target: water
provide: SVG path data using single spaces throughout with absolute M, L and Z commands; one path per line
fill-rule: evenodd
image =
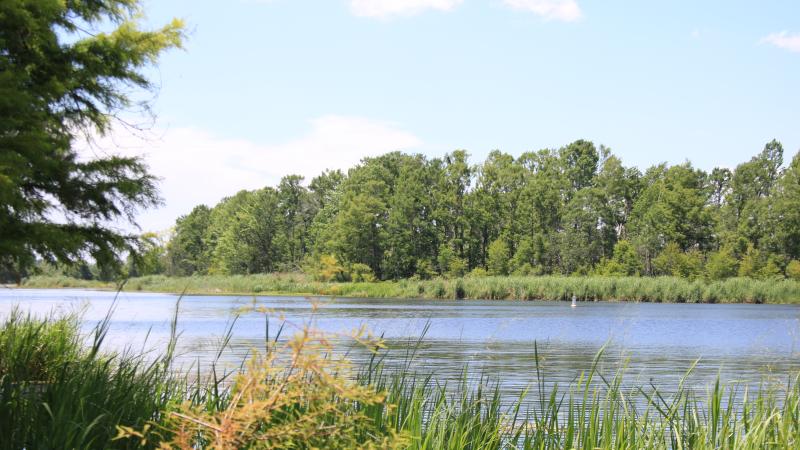
M 782 382 L 800 370 L 800 306 L 795 305 L 600 303 L 579 303 L 577 309 L 564 302 L 467 301 L 368 299 L 320 299 L 316 310 L 309 299 L 295 297 L 185 296 L 180 303 L 178 364 L 186 368 L 195 363 L 207 368 L 219 349 L 222 336 L 238 312 L 253 305 L 269 309 L 269 326 L 273 334 L 282 323 L 286 323 L 285 336 L 309 323 L 321 331 L 344 334 L 365 326 L 376 334 L 383 334 L 390 349 L 385 359 L 388 365 L 402 364 L 407 343 L 418 339 L 423 330 L 428 329 L 411 369 L 425 373 L 432 372 L 438 381 L 458 379 L 466 366 L 473 376 L 487 375 L 500 384 L 506 397 L 512 398 L 536 381 L 534 342 L 538 347 L 547 382 L 565 385 L 590 368 L 598 351 L 605 346 L 605 352 L 600 361 L 600 373 L 611 376 L 624 366 L 628 386 L 654 384 L 669 391 L 696 362 L 690 381 L 701 390 L 719 376 L 726 382 L 756 385 L 764 380 Z M 107 341 L 107 348 L 142 348 L 158 351 L 166 343 L 178 296 L 168 294 L 120 293 Z M 87 331 L 104 317 L 113 303 L 114 293 L 83 290 L 41 290 L 1 289 L 0 294 L 0 318 L 16 306 L 40 315 L 55 311 L 81 311 Z M 266 322 L 264 313 L 250 312 L 242 314 L 233 325 L 233 338 L 223 356 L 222 364 L 233 370 L 253 348 L 263 348 Z M 367 350 L 344 341 L 338 348 L 357 361 L 371 357 Z

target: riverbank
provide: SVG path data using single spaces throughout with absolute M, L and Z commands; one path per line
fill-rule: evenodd
M 150 276 L 129 279 L 124 286 L 124 291 L 133 291 L 219 295 L 272 295 L 333 296 L 363 298 L 477 299 L 498 300 L 570 300 L 574 294 L 579 301 L 629 301 L 679 303 L 774 303 L 781 304 L 800 303 L 800 282 L 789 280 L 758 280 L 747 278 L 733 278 L 720 281 L 690 280 L 672 277 L 568 277 L 554 276 L 532 277 L 497 277 L 394 281 L 354 283 L 331 283 L 314 281 L 302 274 L 265 274 L 240 276 L 204 276 L 182 277 Z M 31 277 L 22 284 L 27 288 L 67 288 L 118 289 L 116 284 L 62 277 Z

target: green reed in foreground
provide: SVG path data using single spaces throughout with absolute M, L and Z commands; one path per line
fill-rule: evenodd
M 539 365 L 531 388 L 511 405 L 501 401 L 500 387 L 486 378 L 474 383 L 465 375 L 449 384 L 437 382 L 434 376 L 414 373 L 409 368 L 419 343 L 408 343 L 406 365 L 395 369 L 384 365 L 380 341 L 354 336 L 362 345 L 375 346 L 374 359 L 356 367 L 333 355 L 330 337 L 307 329 L 289 340 L 273 338 L 234 380 L 213 376 L 205 383 L 189 382 L 193 374 L 176 375 L 171 367 L 174 338 L 162 356 L 132 353 L 108 354 L 100 349 L 109 321 L 99 324 L 85 346 L 75 317 L 37 319 L 14 312 L 0 324 L 0 448 L 201 448 L 300 448 L 529 449 L 727 449 L 798 448 L 800 444 L 800 389 L 796 378 L 781 385 L 765 385 L 756 392 L 739 392 L 718 382 L 698 395 L 682 382 L 667 395 L 652 387 L 622 388 L 623 372 L 606 379 L 595 369 L 603 354 L 599 352 L 593 367 L 568 386 L 547 386 Z
M 131 291 L 140 291 L 207 294 L 263 294 L 323 295 L 374 298 L 473 299 L 522 300 L 569 300 L 574 295 L 581 301 L 639 301 L 672 303 L 689 302 L 720 303 L 800 303 L 800 282 L 791 280 L 759 280 L 748 278 L 735 278 L 719 281 L 695 280 L 673 277 L 647 277 L 565 276 L 493 277 L 349 283 L 317 282 L 300 273 L 251 275 L 174 277 L 158 275 L 130 279 L 124 289 Z M 24 287 L 39 288 L 78 287 L 116 289 L 113 284 L 62 277 L 32 277 L 26 281 Z
M 77 316 L 39 319 L 14 311 L 0 324 L 0 448 L 8 449 L 69 448 L 106 448 L 115 435 L 118 423 L 136 426 L 144 425 L 148 420 L 158 420 L 162 412 L 169 409 L 170 403 L 183 396 L 184 388 L 181 381 L 170 374 L 171 345 L 162 356 L 149 360 L 142 354 L 113 354 L 101 352 L 101 348 L 108 326 L 108 319 L 98 325 L 90 337 L 88 346 L 80 330 Z

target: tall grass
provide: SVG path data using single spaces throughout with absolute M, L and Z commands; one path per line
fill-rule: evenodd
M 415 449 L 779 449 L 800 448 L 800 387 L 797 376 L 780 385 L 765 385 L 753 392 L 715 382 L 705 393 L 693 391 L 685 380 L 666 393 L 653 386 L 623 387 L 624 371 L 608 379 L 597 370 L 603 352 L 599 352 L 591 369 L 566 386 L 548 385 L 535 345 L 536 377 L 515 403 L 504 401 L 498 384 L 485 377 L 475 383 L 465 371 L 460 379 L 445 381 L 409 370 L 420 342 L 408 344 L 406 366 L 386 367 L 379 340 L 355 338 L 364 345 L 375 346 L 372 360 L 354 368 L 331 354 L 331 338 L 306 329 L 291 340 L 267 339 L 266 353 L 254 358 L 232 382 L 213 378 L 207 386 L 189 383 L 189 374 L 176 374 L 169 368 L 175 341 L 171 340 L 164 354 L 153 359 L 140 354 L 108 354 L 100 350 L 109 320 L 98 325 L 86 346 L 75 316 L 37 319 L 15 311 L 1 324 L 0 338 L 0 448 L 176 448 L 392 448 Z
M 142 291 L 205 294 L 260 294 L 317 295 L 382 298 L 529 300 L 569 300 L 574 295 L 581 301 L 615 301 L 733 303 L 800 303 L 800 282 L 791 280 L 759 280 L 747 278 L 733 278 L 721 281 L 693 280 L 673 277 L 605 277 L 599 276 L 577 277 L 554 276 L 532 277 L 498 277 L 391 281 L 367 283 L 334 283 L 316 282 L 300 273 L 228 276 L 203 276 L 183 277 L 149 276 L 128 280 L 125 290 Z M 26 280 L 25 287 L 77 287 L 114 289 L 116 285 L 59 277 L 34 277 Z
M 753 394 L 737 392 L 736 386 L 726 386 L 717 381 L 704 396 L 688 388 L 684 378 L 672 394 L 666 395 L 654 388 L 622 389 L 623 371 L 608 381 L 596 369 L 603 352 L 600 352 L 591 370 L 583 374 L 569 386 L 546 388 L 545 379 L 537 362 L 537 379 L 529 392 L 525 391 L 515 403 L 503 406 L 498 385 L 483 378 L 477 385 L 468 383 L 466 376 L 457 381 L 454 390 L 436 383 L 429 377 L 419 378 L 405 371 L 384 372 L 380 366 L 367 368 L 361 373 L 362 380 L 374 382 L 376 387 L 387 392 L 387 404 L 368 407 L 368 416 L 411 437 L 411 449 L 654 449 L 786 449 L 800 446 L 800 389 L 797 376 L 779 389 L 764 387 Z
M 98 325 L 88 337 L 81 333 L 77 316 L 38 318 L 14 310 L 0 325 L 0 449 L 73 448 L 106 448 L 117 433 L 116 425 L 143 426 L 147 421 L 158 420 L 171 403 L 184 399 L 186 385 L 171 373 L 169 365 L 173 346 L 169 345 L 162 355 L 150 358 L 140 352 L 108 353 L 100 351 L 109 325 L 108 317 Z

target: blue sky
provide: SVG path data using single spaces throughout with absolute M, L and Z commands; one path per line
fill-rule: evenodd
M 161 24 L 175 16 L 186 20 L 190 31 L 185 50 L 167 54 L 152 75 L 161 86 L 154 108 L 158 115 L 153 139 L 133 146 L 147 155 L 155 172 L 162 176 L 167 207 L 142 217 L 145 228 L 163 228 L 198 202 L 212 203 L 236 190 L 274 184 L 282 174 L 297 172 L 309 177 L 326 167 L 347 168 L 363 157 L 397 149 L 437 156 L 459 147 L 469 151 L 477 163 L 493 148 L 517 155 L 525 151 L 562 146 L 581 137 L 609 147 L 628 164 L 644 167 L 663 161 L 679 163 L 689 159 L 698 167 L 733 166 L 752 157 L 772 137 L 784 142 L 788 159 L 800 149 L 800 1 L 434 0 L 302 0 L 150 1 L 145 3 L 149 24 Z

